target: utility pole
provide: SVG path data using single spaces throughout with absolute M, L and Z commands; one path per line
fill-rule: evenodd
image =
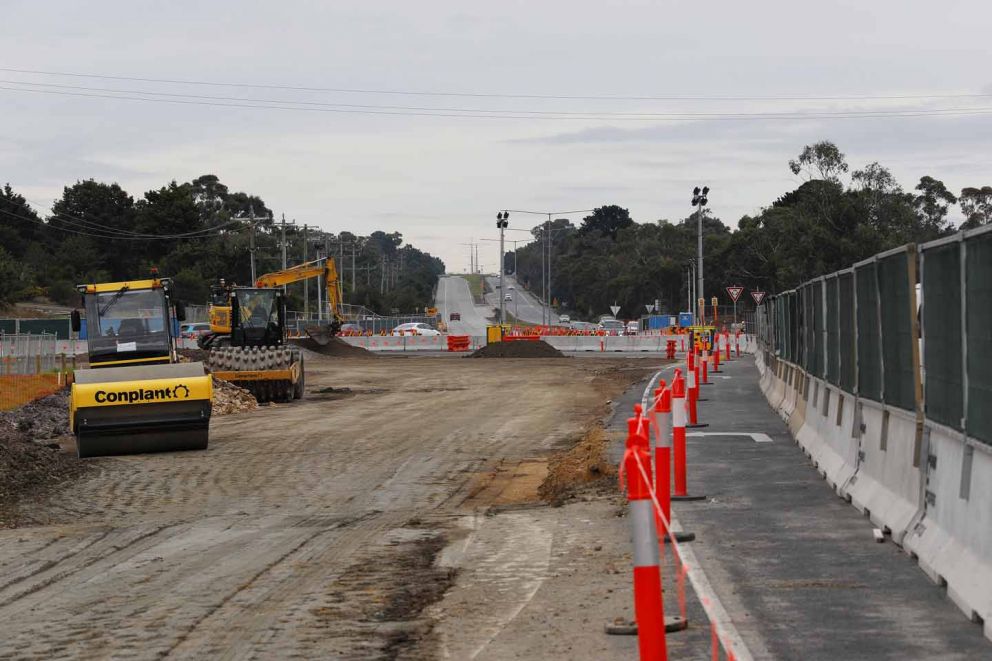
M 250 254 L 251 276 L 252 286 L 256 281 L 256 276 L 255 253 L 256 249 L 255 224 L 255 217 L 253 207 L 253 205 L 250 205 L 250 221 L 251 225 L 250 238 L 250 244 L 249 248 Z
M 352 293 L 356 292 L 356 243 L 354 240 L 352 243 Z
M 301 283 L 303 284 L 304 298 L 304 313 L 305 319 L 309 320 L 309 287 L 308 280 L 305 280 Z M 308 241 L 308 228 L 307 224 L 304 224 L 303 231 L 303 249 L 302 262 L 307 263 Z
M 498 278 L 500 292 L 498 296 L 499 302 L 499 316 L 498 320 L 500 324 L 505 323 L 504 301 L 505 297 L 504 280 L 504 232 L 508 225 L 509 212 L 504 211 L 497 214 L 497 226 L 500 231 L 499 277 Z
M 697 207 L 697 277 L 698 287 L 697 294 L 698 300 L 704 300 L 704 279 L 703 256 L 703 230 L 702 226 L 703 208 L 708 202 L 707 197 L 710 189 L 705 185 L 701 190 L 697 185 L 693 192 L 692 205 Z M 700 320 L 702 321 L 705 316 L 705 301 L 700 307 Z

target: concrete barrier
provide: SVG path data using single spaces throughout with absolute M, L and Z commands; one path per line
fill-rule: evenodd
M 914 518 L 921 509 L 922 480 L 923 472 L 914 457 L 917 451 L 916 419 L 914 414 L 866 400 L 860 400 L 856 414 L 861 423 L 858 468 L 847 482 L 845 494 L 855 506 L 864 513 L 878 526 L 891 532 L 893 541 L 900 544 Z
M 966 441 L 961 433 L 927 422 L 923 443 L 926 480 L 923 490 L 923 511 L 904 539 L 904 548 L 917 558 L 920 566 L 936 583 L 946 586 L 948 595 L 973 622 L 983 622 L 985 636 L 992 640 L 992 448 L 973 441 Z

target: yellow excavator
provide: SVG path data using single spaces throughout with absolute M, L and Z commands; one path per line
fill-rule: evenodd
M 211 288 L 211 299 L 209 308 L 210 332 L 198 338 L 198 346 L 209 351 L 207 365 L 214 376 L 248 389 L 260 402 L 285 401 L 302 398 L 305 384 L 304 360 L 300 348 L 287 346 L 285 298 L 280 286 L 314 278 L 323 278 L 326 284 L 331 320 L 329 328 L 307 328 L 308 334 L 320 344 L 326 344 L 340 328 L 342 318 L 338 277 L 334 260 L 328 259 L 306 263 L 259 277 L 253 287 L 241 287 L 221 282 Z
M 70 427 L 76 438 L 79 457 L 207 449 L 213 382 L 201 363 L 178 363 L 175 342 L 175 320 L 183 321 L 185 316 L 182 303 L 172 301 L 172 280 L 156 276 L 149 279 L 123 282 L 77 285 L 86 314 L 88 369 L 77 369 L 70 393 Z M 78 333 L 82 328 L 82 319 L 78 309 L 71 313 L 71 328 Z

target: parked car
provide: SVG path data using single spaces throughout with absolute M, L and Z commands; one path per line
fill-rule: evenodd
M 425 323 L 419 322 L 414 323 L 408 323 L 400 324 L 391 331 L 391 336 L 404 336 L 408 335 L 429 336 L 437 336 L 442 334 L 438 330 Z
M 449 321 L 460 321 L 461 317 L 460 318 L 460 313 L 457 312 L 453 312 L 449 314 Z
M 504 301 L 512 301 L 512 298 L 511 294 L 507 293 L 504 297 Z
M 640 325 L 638 321 L 632 321 L 627 322 L 626 326 L 626 330 L 625 334 L 629 336 L 633 336 L 638 334 L 640 330 Z
M 193 323 L 185 323 L 180 326 L 180 338 L 192 338 L 194 339 L 206 335 L 210 333 L 210 324 L 205 322 L 195 322 Z
M 559 324 L 566 324 L 570 323 L 571 320 L 569 315 L 562 314 L 561 316 L 560 314 L 558 320 Z

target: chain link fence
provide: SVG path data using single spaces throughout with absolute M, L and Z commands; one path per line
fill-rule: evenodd
M 54 333 L 22 334 L 8 334 L 0 331 L 0 410 L 8 410 L 22 405 L 35 399 L 55 392 L 67 383 L 72 369 L 72 358 L 58 352 L 58 336 Z

